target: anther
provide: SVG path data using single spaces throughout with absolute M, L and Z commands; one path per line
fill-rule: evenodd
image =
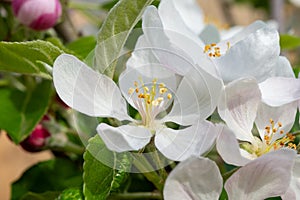
M 135 89 L 133 88 L 129 88 L 128 93 L 130 95 L 132 95 L 134 93 Z

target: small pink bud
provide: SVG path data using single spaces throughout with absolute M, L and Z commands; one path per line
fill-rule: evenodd
M 59 0 L 13 0 L 12 5 L 13 11 L 18 20 L 24 25 L 29 27 L 35 30 L 44 30 L 53 27 L 61 15 L 62 9 Z
M 38 124 L 33 131 L 29 137 L 19 144 L 23 147 L 22 148 L 30 152 L 36 152 L 42 150 L 42 149 L 45 145 L 46 140 L 49 136 L 50 138 L 50 134 L 46 128 L 44 128 L 42 124 Z M 42 121 L 48 121 L 49 119 L 49 117 L 45 115 Z

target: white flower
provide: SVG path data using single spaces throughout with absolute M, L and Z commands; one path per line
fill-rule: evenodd
M 98 124 L 97 131 L 108 148 L 113 151 L 121 152 L 141 149 L 150 142 L 151 138 L 155 135 L 154 142 L 157 148 L 168 158 L 174 160 L 183 160 L 192 155 L 199 155 L 207 151 L 211 146 L 218 133 L 218 128 L 211 123 L 205 120 L 214 110 L 216 106 L 216 101 L 211 99 L 218 98 L 221 90 L 221 84 L 214 82 L 210 75 L 199 70 L 193 71 L 179 81 L 173 73 L 154 62 L 150 62 L 146 65 L 140 66 L 137 62 L 136 68 L 129 66 L 120 76 L 119 83 L 119 87 L 109 78 L 101 74 L 94 71 L 78 59 L 71 55 L 63 54 L 56 59 L 53 69 L 53 77 L 54 85 L 60 98 L 69 106 L 80 112 L 91 116 L 100 117 L 111 117 L 122 121 L 124 125 L 117 127 L 113 127 L 104 123 Z M 127 112 L 127 104 L 125 98 L 131 106 L 137 110 L 142 120 L 135 120 L 130 117 Z M 169 120 L 189 127 L 179 130 L 173 130 L 165 125 Z M 172 105 L 171 111 L 167 113 L 162 113 Z M 134 59 L 129 62 L 133 63 Z M 217 88 L 215 84 L 219 84 Z
M 241 166 L 269 152 L 283 148 L 296 148 L 293 143 L 294 137 L 290 134 L 288 132 L 292 127 L 294 123 L 297 109 L 297 102 L 293 102 L 277 107 L 271 107 L 262 102 L 260 94 L 264 92 L 260 90 L 256 80 L 252 78 L 246 78 L 234 81 L 228 84 L 225 88 L 219 104 L 218 111 L 222 119 L 224 120 L 231 131 L 223 131 L 220 135 L 217 141 L 217 148 L 224 161 L 230 164 Z M 255 136 L 252 132 L 254 121 L 260 137 Z M 240 144 L 237 143 L 239 139 Z
M 293 166 L 293 161 L 296 155 L 294 151 L 286 149 L 282 149 L 262 156 L 259 158 L 247 164 L 235 172 L 225 183 L 224 187 L 227 193 L 229 200 L 238 200 L 242 199 L 249 200 L 259 200 L 282 195 L 288 190 L 289 183 L 291 179 L 291 173 Z M 212 161 L 206 158 L 192 157 L 182 162 L 171 172 L 166 181 L 164 189 L 164 199 L 169 200 L 174 200 L 178 199 L 187 200 L 195 200 L 208 199 L 210 200 L 219 199 L 222 189 L 223 182 L 222 177 L 216 164 Z
M 156 49 L 172 50 L 172 51 L 182 55 L 195 65 L 201 67 L 209 73 L 220 75 L 226 84 L 239 78 L 251 76 L 255 77 L 260 83 L 270 77 L 276 76 L 289 77 L 294 77 L 293 72 L 289 62 L 285 57 L 280 56 L 279 35 L 276 29 L 260 21 L 255 22 L 230 38 L 217 43 L 208 44 L 204 45 L 197 34 L 194 33 L 187 28 L 185 23 L 182 23 L 181 15 L 169 8 L 169 6 L 178 1 L 162 1 L 158 10 L 151 6 L 145 11 L 143 18 L 143 28 L 144 36 L 147 40 L 149 44 L 153 49 L 155 56 L 160 57 L 165 56 L 165 53 Z M 205 56 L 213 62 L 210 66 L 203 64 L 203 57 Z M 182 68 L 173 68 L 177 73 L 182 74 L 186 73 Z M 167 65 L 167 62 L 161 63 Z M 185 68 L 189 68 L 187 64 Z
M 218 109 L 220 116 L 226 123 L 230 129 L 226 128 L 224 130 L 219 136 L 217 140 L 216 146 L 219 153 L 225 162 L 237 166 L 243 166 L 266 155 L 279 151 L 282 149 L 297 149 L 294 143 L 295 136 L 287 132 L 293 127 L 297 110 L 298 101 L 290 101 L 283 105 L 276 107 L 272 107 L 262 102 L 261 96 L 263 96 L 267 92 L 263 86 L 264 86 L 275 78 L 268 79 L 264 82 L 258 85 L 257 81 L 252 78 L 245 78 L 231 82 L 226 86 L 220 101 Z M 278 92 L 276 85 L 271 84 L 268 88 L 268 90 L 272 90 L 274 94 Z M 252 132 L 254 121 L 260 137 L 255 136 Z M 282 78 L 285 79 L 290 79 L 290 84 L 293 84 L 293 87 L 300 87 L 290 78 Z M 289 185 L 290 182 L 286 182 L 281 184 Z M 276 165 L 274 168 L 281 167 Z M 284 159 L 281 163 L 284 165 Z M 291 160 L 293 166 L 294 160 Z M 284 82 L 280 83 L 284 86 Z
M 190 157 L 190 158 L 184 161 L 177 165 L 175 169 L 171 171 L 165 183 L 163 194 L 165 200 L 178 200 L 176 199 L 185 200 L 197 200 L 204 199 L 211 200 L 218 199 L 223 187 L 223 180 L 221 175 L 216 164 L 212 161 L 207 158 Z

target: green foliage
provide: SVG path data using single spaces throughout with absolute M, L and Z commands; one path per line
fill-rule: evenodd
M 0 42 L 0 71 L 12 72 L 32 75 L 39 76 L 44 78 L 51 79 L 51 74 L 47 69 L 46 65 L 52 66 L 54 61 L 63 51 L 49 42 L 38 40 L 37 41 L 23 42 Z
M 64 190 L 59 196 L 57 199 L 58 200 L 83 200 L 83 195 L 81 190 L 79 189 L 74 188 L 71 188 Z
M 30 192 L 26 193 L 26 194 L 22 196 L 21 200 L 52 200 L 57 198 L 59 194 L 59 192 L 51 192 L 37 193 Z
M 84 155 L 84 173 L 83 177 L 84 183 L 84 187 L 83 192 L 86 200 L 96 199 L 99 200 L 107 198 L 111 191 L 115 191 L 127 177 L 126 171 L 131 167 L 130 161 L 123 154 L 121 159 L 114 153 L 108 150 L 103 142 L 98 135 L 97 135 L 90 139 L 89 144 L 87 147 L 87 150 Z M 122 169 L 121 170 L 117 170 L 110 167 L 101 162 L 110 163 L 116 168 Z
M 261 1 L 263 0 L 235 0 L 236 2 L 243 3 L 247 3 L 251 5 L 256 8 L 261 8 L 266 10 L 267 11 L 271 10 L 270 9 L 270 1 L 265 0 Z
M 297 48 L 300 46 L 300 37 L 295 36 L 291 35 L 280 35 L 280 45 L 283 50 L 289 50 Z
M 24 77 L 28 79 L 25 82 L 26 91 L 21 91 L 14 88 L 8 87 L 4 87 L 0 88 L 0 104 L 1 102 L 0 111 L 0 128 L 6 130 L 11 138 L 15 143 L 18 143 L 25 139 L 32 131 L 37 124 L 41 119 L 46 112 L 48 108 L 48 106 L 52 92 L 52 87 L 51 82 L 47 80 L 43 80 L 39 82 L 35 83 L 32 77 Z
M 93 49 L 95 48 L 96 44 L 96 38 L 93 36 L 85 36 L 87 37 L 82 37 L 77 40 L 70 43 L 66 45 L 66 47 L 74 52 L 78 55 L 83 58 L 86 58 Z
M 117 60 L 120 55 L 123 48 L 130 33 L 140 19 L 143 13 L 147 6 L 151 5 L 154 0 L 120 0 L 110 11 L 99 32 L 97 40 L 98 43 L 95 50 L 95 64 L 94 68 L 102 73 L 106 73 L 109 77 L 113 77 L 114 72 L 117 64 Z
M 28 170 L 27 170 L 19 180 L 13 184 L 12 189 L 12 200 L 18 200 L 23 198 L 28 199 L 42 199 L 43 195 L 46 199 L 47 196 L 45 192 L 50 191 L 55 192 L 57 198 L 59 192 L 65 190 L 66 188 L 75 187 L 79 188 L 82 184 L 82 178 L 80 169 L 70 160 L 59 158 L 54 159 L 39 163 Z M 37 198 L 33 198 L 34 195 Z M 54 195 L 54 193 L 51 194 Z

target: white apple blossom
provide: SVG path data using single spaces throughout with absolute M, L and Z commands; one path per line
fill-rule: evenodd
M 291 178 L 291 173 L 293 166 L 293 162 L 296 155 L 294 151 L 287 149 L 282 149 L 264 155 L 240 168 L 226 181 L 224 187 L 227 193 L 229 200 L 259 200 L 279 196 L 285 194 L 288 189 Z M 171 172 L 166 181 L 164 189 L 164 199 L 169 200 L 174 200 L 178 199 L 187 200 L 202 200 L 200 199 L 218 200 L 222 191 L 223 180 L 218 168 L 214 162 L 206 158 L 192 157 L 182 162 Z
M 288 133 L 294 124 L 298 103 L 297 101 L 287 101 L 279 106 L 275 107 L 270 106 L 264 103 L 261 97 L 266 95 L 271 89 L 273 93 L 277 93 L 277 86 L 280 85 L 285 86 L 284 81 L 280 83 L 277 79 L 283 80 L 288 79 L 290 84 L 297 88 L 298 87 L 296 79 L 288 78 L 282 78 L 276 77 L 275 79 L 278 81 L 278 85 L 268 85 L 275 78 L 271 78 L 260 84 L 253 78 L 246 78 L 237 80 L 230 83 L 225 87 L 218 109 L 220 116 L 226 123 L 230 129 L 225 129 L 219 136 L 217 140 L 217 150 L 226 163 L 238 166 L 243 166 L 249 163 L 273 152 L 279 151 L 281 149 L 296 149 L 296 145 L 293 143 L 295 138 L 292 134 Z M 254 123 L 255 123 L 259 137 L 252 133 Z M 297 182 L 292 182 L 289 190 L 292 191 L 297 186 Z M 293 175 L 292 177 L 292 181 L 298 180 Z M 282 184 L 290 185 L 290 182 L 286 182 Z M 266 91 L 265 85 L 267 85 L 268 91 Z
M 194 63 L 194 66 L 199 66 L 211 73 L 219 75 L 226 84 L 239 78 L 251 76 L 255 77 L 260 83 L 270 77 L 278 76 L 285 77 L 294 77 L 293 71 L 289 62 L 285 57 L 280 56 L 279 35 L 276 29 L 260 21 L 257 21 L 246 27 L 241 31 L 229 39 L 223 40 L 218 43 L 213 43 L 204 45 L 197 34 L 193 33 L 184 22 L 184 18 L 178 13 L 169 8 L 167 2 L 163 1 L 158 9 L 151 6 L 145 11 L 143 18 L 143 32 L 149 46 L 153 48 L 152 52 L 157 57 L 166 57 L 166 53 L 161 51 L 162 49 L 171 51 L 177 54 L 182 55 L 188 59 L 190 63 Z M 212 61 L 211 66 L 203 65 L 203 57 L 205 56 Z M 174 71 L 180 74 L 186 73 L 182 68 L 173 68 Z M 162 60 L 162 63 L 168 67 L 168 59 Z M 170 1 L 170 6 L 176 2 Z M 187 64 L 185 68 L 189 67 Z
M 121 126 L 113 127 L 104 123 L 100 123 L 97 128 L 97 132 L 110 150 L 118 152 L 131 151 L 136 151 L 142 149 L 154 136 L 154 142 L 159 151 L 171 160 L 183 160 L 192 155 L 199 155 L 207 151 L 212 145 L 218 133 L 218 127 L 205 120 L 214 111 L 217 101 L 212 99 L 218 99 L 222 86 L 221 82 L 217 82 L 211 75 L 202 70 L 192 71 L 185 77 L 178 81 L 175 74 L 164 68 L 154 61 L 142 66 L 137 64 L 137 68 L 129 66 L 120 76 L 119 83 L 119 87 L 108 77 L 93 70 L 74 56 L 63 54 L 58 57 L 55 62 L 53 68 L 53 79 L 56 90 L 61 99 L 69 106 L 80 112 L 90 116 L 115 118 L 123 122 Z M 126 99 L 131 106 L 137 110 L 142 120 L 132 119 L 127 112 L 127 106 Z M 178 130 L 173 130 L 164 124 L 169 121 L 172 121 L 188 127 Z M 166 113 L 163 112 L 171 106 L 170 112 Z M 134 59 L 129 62 L 133 63 Z

